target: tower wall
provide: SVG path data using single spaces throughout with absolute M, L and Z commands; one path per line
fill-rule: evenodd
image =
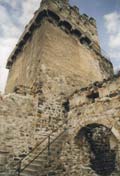
M 113 68 L 111 62 L 104 58 L 101 54 L 99 45 L 93 40 L 97 37 L 96 32 L 94 32 L 96 37 L 94 39 L 89 35 L 91 26 L 88 30 L 86 26 L 87 25 L 83 24 L 84 29 L 82 31 L 82 18 L 79 18 L 79 25 L 76 19 L 80 16 L 77 9 L 70 7 L 67 2 L 64 5 L 57 1 L 56 2 L 52 1 L 43 1 L 40 9 L 36 12 L 34 17 L 26 27 L 26 28 L 14 50 L 8 60 L 7 66 L 10 70 L 10 71 L 6 88 L 6 93 L 13 92 L 18 85 L 23 85 L 27 87 L 33 88 L 36 83 L 40 83 L 43 90 L 46 91 L 56 93 L 69 93 L 73 90 L 77 89 L 77 87 L 83 87 L 95 81 L 99 81 L 105 78 L 110 77 L 113 73 Z M 90 19 L 86 21 L 93 27 L 96 31 L 95 25 L 91 23 Z M 75 16 L 71 14 L 75 11 Z M 68 13 L 69 8 L 69 16 L 65 15 Z M 65 9 L 66 12 L 61 10 Z

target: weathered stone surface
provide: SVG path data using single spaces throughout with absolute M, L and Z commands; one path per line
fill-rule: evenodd
M 63 93 L 62 97 L 60 96 L 51 94 L 47 89 L 43 89 L 43 93 L 44 97 L 39 96 L 28 95 L 12 94 L 1 98 L 1 106 L 0 110 L 1 118 L 1 126 L 3 123 L 5 128 L 3 130 L 4 134 L 1 139 L 1 151 L 3 147 L 7 153 L 5 155 L 1 156 L 2 162 L 8 169 L 7 162 L 5 163 L 7 156 L 11 162 L 13 162 L 13 158 L 20 159 L 20 155 L 22 157 L 30 151 L 28 147 L 32 148 L 53 131 L 59 130 L 55 135 L 56 137 L 51 137 L 51 141 L 55 147 L 50 146 L 50 159 L 47 151 L 48 147 L 47 139 L 39 148 L 37 148 L 35 153 L 32 153 L 31 157 L 25 159 L 25 163 L 29 162 L 33 158 L 45 147 L 47 147 L 44 154 L 44 152 L 35 159 L 23 173 L 30 174 L 32 168 L 32 172 L 36 173 L 40 176 L 44 174 L 58 174 L 62 176 L 78 175 L 79 176 L 85 175 L 89 176 L 96 175 L 103 175 L 104 172 L 108 175 L 114 175 L 119 176 L 120 168 L 120 151 L 119 139 L 120 123 L 119 125 L 120 117 L 120 98 L 119 93 L 115 94 L 111 97 L 111 91 L 118 92 L 119 88 L 119 77 L 117 78 L 109 79 L 106 81 L 94 83 L 94 84 L 75 92 L 71 95 L 65 96 Z M 91 125 L 94 124 L 102 125 L 106 128 L 110 129 L 110 135 L 103 137 L 101 132 L 100 140 L 106 141 L 108 146 L 107 150 L 108 150 L 102 158 L 97 157 L 94 161 L 94 155 L 92 154 L 90 145 L 87 141 L 84 136 L 84 132 L 81 132 L 79 137 L 76 138 L 80 130 L 84 129 L 87 125 Z M 92 96 L 88 96 L 88 90 L 96 91 L 99 92 L 99 96 L 91 101 Z M 62 139 L 58 137 L 65 128 L 67 130 L 65 135 Z M 100 136 L 98 132 L 94 132 L 94 139 Z M 103 141 L 99 145 L 99 150 L 103 150 Z M 9 127 L 12 126 L 7 134 L 5 129 Z M 57 137 L 59 142 L 55 143 L 53 140 Z M 104 159 L 104 169 L 102 165 L 103 161 L 100 159 Z M 1 171 L 6 169 L 2 166 Z M 38 160 L 42 160 L 42 164 L 38 161 Z M 109 88 L 106 94 L 107 87 L 111 87 Z M 106 168 L 110 167 L 109 172 Z M 100 91 L 102 88 L 102 94 Z M 92 167 L 90 165 L 92 161 Z M 27 118 L 24 120 L 25 116 Z M 35 90 L 32 92 L 36 92 Z
M 20 176 L 96 176 L 100 175 L 115 176 L 119 176 L 120 172 L 120 83 L 120 79 L 119 75 L 113 76 L 113 68 L 111 63 L 102 56 L 99 45 L 95 20 L 93 18 L 89 18 L 86 14 L 80 15 L 78 7 L 70 7 L 67 0 L 43 0 L 40 9 L 36 12 L 34 17 L 29 24 L 21 37 L 19 42 L 9 59 L 7 65 L 10 69 L 6 90 L 6 95 L 0 95 L 0 175 L 11 176 L 17 176 L 20 171 Z

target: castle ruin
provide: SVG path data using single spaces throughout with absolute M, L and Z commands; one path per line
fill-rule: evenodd
M 8 59 L 7 66 L 9 73 L 5 94 L 0 100 L 0 176 L 100 176 L 120 176 L 120 75 L 114 75 L 112 62 L 102 55 L 101 48 L 99 44 L 97 29 L 95 19 L 84 14 L 80 14 L 79 10 L 76 6 L 70 7 L 68 0 L 42 0 L 40 7 L 34 14 L 33 18 L 26 27 L 15 48 Z

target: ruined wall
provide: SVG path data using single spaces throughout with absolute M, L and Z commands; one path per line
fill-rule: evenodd
M 48 159 L 43 159 L 42 166 L 43 170 L 48 173 L 52 170 L 53 173 L 59 173 L 60 176 L 74 176 L 76 175 L 81 176 L 85 175 L 90 176 L 96 176 L 105 174 L 114 176 L 119 176 L 120 170 L 120 103 L 119 86 L 120 76 L 114 76 L 113 78 L 92 84 L 87 87 L 77 90 L 68 97 L 56 97 L 50 94 L 42 101 L 38 95 L 33 98 L 31 91 L 31 96 L 26 94 L 26 96 L 15 94 L 8 95 L 0 99 L 1 135 L 1 141 L 0 150 L 1 163 L 6 167 L 5 163 L 13 162 L 14 157 L 17 161 L 25 155 L 38 143 L 54 130 L 58 130 L 56 137 L 65 129 L 67 134 L 61 139 L 57 139 L 58 142 L 53 143 L 50 148 L 51 154 L 52 165 L 46 169 L 46 165 L 49 161 L 49 157 L 48 153 L 44 154 Z M 94 137 L 86 139 L 86 134 L 84 130 L 87 126 L 90 127 L 90 125 L 97 126 L 90 131 Z M 92 151 L 96 147 L 95 156 Z M 102 152 L 102 160 L 98 152 Z M 91 139 L 93 147 L 91 150 Z M 40 147 L 37 153 L 41 151 Z M 48 146 L 46 142 L 44 146 Z M 96 172 L 102 173 L 100 175 Z M 99 165 L 96 165 L 98 161 Z M 18 93 L 23 93 L 19 91 Z
M 108 90 L 107 94 L 101 95 L 97 97 L 88 96 L 89 90 L 93 90 L 96 91 L 95 84 L 77 91 L 70 97 L 69 102 L 70 109 L 68 113 L 67 122 L 67 129 L 68 135 L 64 142 L 63 147 L 60 158 L 60 160 L 65 171 L 61 173 L 61 176 L 66 175 L 70 175 L 75 176 L 73 175 L 83 176 L 81 175 L 93 176 L 104 175 L 119 176 L 120 170 L 120 100 L 119 87 L 119 83 L 120 77 L 114 77 L 114 78 L 101 82 L 96 82 L 96 88 L 99 84 L 98 90 L 100 93 L 100 89 L 103 90 L 102 93 Z

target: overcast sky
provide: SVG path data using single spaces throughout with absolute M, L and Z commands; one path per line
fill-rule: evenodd
M 8 57 L 18 40 L 18 39 L 23 31 L 25 26 L 29 21 L 32 18 L 34 11 L 38 9 L 40 4 L 40 0 L 0 0 L 0 90 L 3 91 L 7 77 L 8 72 L 5 68 L 6 62 Z M 96 18 L 97 22 L 99 36 L 100 42 L 101 47 L 105 50 L 108 56 L 110 56 L 110 57 L 115 69 L 120 67 L 120 0 L 70 0 L 71 5 L 76 5 L 80 8 L 80 13 L 85 13 Z

